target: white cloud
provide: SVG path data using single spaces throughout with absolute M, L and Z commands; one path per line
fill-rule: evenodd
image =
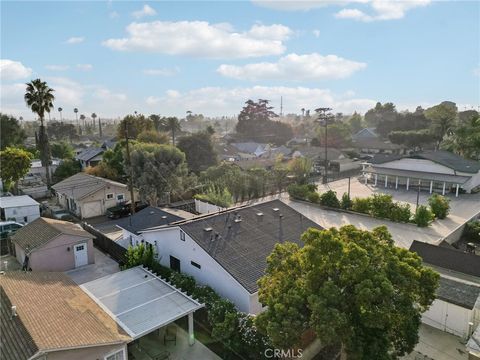
M 351 113 L 355 111 L 364 112 L 375 105 L 376 100 L 349 97 L 348 94 L 338 95 L 327 89 L 300 87 L 276 87 L 254 86 L 250 87 L 224 88 L 220 87 L 206 87 L 183 92 L 172 90 L 167 91 L 161 96 L 150 96 L 144 100 L 150 112 L 161 106 L 164 112 L 181 115 L 187 103 L 189 109 L 197 113 L 202 113 L 208 116 L 220 116 L 238 114 L 247 99 L 269 99 L 277 112 L 280 104 L 280 97 L 283 97 L 284 113 L 294 112 L 298 113 L 301 108 L 312 109 L 321 106 L 333 107 L 337 112 Z
M 139 19 L 146 16 L 153 16 L 157 14 L 157 13 L 153 8 L 148 5 L 145 4 L 141 10 L 135 11 L 131 15 L 137 19 Z
M 29 77 L 32 73 L 32 69 L 25 66 L 20 62 L 7 59 L 0 59 L 0 78 L 3 80 L 12 80 L 23 79 Z
M 293 53 L 280 58 L 276 63 L 267 62 L 247 64 L 243 66 L 228 65 L 222 64 L 216 71 L 224 76 L 242 80 L 242 79 L 254 81 L 264 79 L 299 81 L 335 79 L 345 78 L 366 67 L 365 63 L 349 60 L 333 55 L 322 56 L 322 55 L 315 53 L 304 55 L 298 55 Z
M 277 0 L 253 0 L 254 3 L 260 6 L 277 10 L 290 11 L 307 11 L 318 8 L 330 6 L 339 6 L 343 8 L 335 14 L 335 17 L 342 19 L 352 19 L 367 22 L 382 20 L 391 20 L 403 18 L 408 10 L 418 7 L 422 7 L 431 3 L 431 0 L 337 0 L 309 0 L 305 1 Z M 354 4 L 367 6 L 371 8 L 373 14 L 370 14 L 357 8 L 345 8 L 345 6 L 354 5 Z
M 45 65 L 45 67 L 47 70 L 56 71 L 65 71 L 69 69 L 69 66 L 67 65 Z
M 112 19 L 118 18 L 119 17 L 119 13 L 117 11 L 113 11 L 109 13 L 109 17 Z
M 174 55 L 185 55 L 208 58 L 246 58 L 251 57 L 282 54 L 285 50 L 284 42 L 292 32 L 288 27 L 279 24 L 269 25 L 255 25 L 245 32 L 235 32 L 224 24 L 213 24 L 203 21 L 181 21 L 175 22 L 155 21 L 142 23 L 132 23 L 125 28 L 129 37 L 105 40 L 102 44 L 112 49 L 120 51 L 143 51 Z
M 49 86 L 55 90 L 54 94 L 55 96 L 55 104 L 59 104 L 61 106 L 69 106 L 73 107 L 78 106 L 82 104 L 86 93 L 86 89 L 79 83 L 75 81 L 65 77 L 47 77 L 47 81 Z
M 71 37 L 65 41 L 65 43 L 70 44 L 76 44 L 81 43 L 85 41 L 85 37 Z
M 321 37 L 320 36 L 320 31 L 317 29 L 316 29 L 312 31 L 313 35 L 317 38 Z
M 78 70 L 85 71 L 89 71 L 93 69 L 93 65 L 89 64 L 77 64 L 76 67 Z
M 163 68 L 151 69 L 147 69 L 143 70 L 143 74 L 149 76 L 162 76 L 166 77 L 175 75 L 179 73 L 180 71 L 181 70 L 177 67 L 173 67 L 175 68 Z
M 121 93 L 114 93 L 109 90 L 105 88 L 98 88 L 98 89 L 94 91 L 93 95 L 98 99 L 104 100 L 107 101 L 118 101 L 122 102 L 127 100 L 127 96 L 125 94 Z

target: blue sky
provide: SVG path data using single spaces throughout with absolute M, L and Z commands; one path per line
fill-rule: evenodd
M 446 100 L 456 101 L 460 108 L 478 106 L 480 102 L 480 3 L 476 1 L 443 1 L 417 0 L 408 2 L 379 0 L 308 1 L 300 2 L 254 0 L 250 1 L 195 2 L 57 1 L 1 1 L 1 111 L 33 119 L 23 102 L 24 83 L 39 76 L 57 91 L 55 106 L 64 108 L 64 117 L 73 117 L 74 106 L 87 115 L 95 112 L 102 117 L 118 117 L 134 111 L 183 116 L 187 110 L 212 116 L 236 115 L 248 98 L 268 98 L 277 109 L 283 96 L 285 114 L 327 105 L 339 112 L 365 111 L 377 101 L 393 101 L 401 110 L 421 105 L 425 107 Z

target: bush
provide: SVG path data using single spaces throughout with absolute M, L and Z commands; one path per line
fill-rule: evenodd
M 436 218 L 441 219 L 445 219 L 449 213 L 450 207 L 449 202 L 450 204 L 450 199 L 438 194 L 433 194 L 428 200 L 428 202 L 432 211 Z
M 356 212 L 367 214 L 371 213 L 370 212 L 371 204 L 371 199 L 369 198 L 355 198 L 352 203 L 352 210 Z
M 427 207 L 423 205 L 420 205 L 417 210 L 414 217 L 413 221 L 420 227 L 427 227 L 434 218 L 434 215 L 431 210 Z
M 340 207 L 340 203 L 338 199 L 335 191 L 329 190 L 321 195 L 319 201 L 321 205 L 335 208 L 339 208 Z
M 384 218 L 386 219 L 391 217 L 391 211 L 393 206 L 392 195 L 386 194 L 374 194 L 371 198 L 371 205 L 370 207 L 371 215 L 378 218 Z
M 301 185 L 295 184 L 293 184 L 288 186 L 287 190 L 290 196 L 291 197 L 295 199 L 306 200 L 308 199 L 309 194 L 316 191 L 316 185 L 312 184 Z
M 340 203 L 342 209 L 349 210 L 352 206 L 352 201 L 347 193 L 344 193 L 342 196 L 341 203 L 341 205 Z
M 467 241 L 473 241 L 480 242 L 480 220 L 474 220 L 467 223 L 465 229 L 464 236 L 466 237 Z
M 391 213 L 390 213 L 389 217 L 392 221 L 401 222 L 410 222 L 412 215 L 411 211 L 410 206 L 409 204 L 404 204 L 394 203 L 391 209 Z
M 320 197 L 319 193 L 315 192 L 312 192 L 307 195 L 307 200 L 310 202 L 315 203 L 319 203 L 320 199 Z

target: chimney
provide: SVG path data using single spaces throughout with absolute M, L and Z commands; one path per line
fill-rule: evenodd
M 271 209 L 273 210 L 273 215 L 276 216 L 279 214 L 279 208 L 275 208 Z
M 12 305 L 11 308 L 11 318 L 19 316 L 17 314 L 17 307 L 14 305 Z
M 256 212 L 257 221 L 259 222 L 263 222 L 263 218 L 264 216 L 263 212 L 258 212 L 257 214 Z

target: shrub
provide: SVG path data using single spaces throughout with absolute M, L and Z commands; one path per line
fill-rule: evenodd
M 392 207 L 394 206 L 392 199 L 392 195 L 386 194 L 374 194 L 371 198 L 371 204 L 370 208 L 372 216 L 379 218 L 390 218 L 391 214 Z
M 480 220 L 475 220 L 468 222 L 466 225 L 464 234 L 468 241 L 475 241 L 480 242 Z
M 320 199 L 320 197 L 319 193 L 315 192 L 312 192 L 307 195 L 307 200 L 310 202 L 315 203 L 319 203 Z
M 302 185 L 293 184 L 288 186 L 287 190 L 290 196 L 295 199 L 306 200 L 307 200 L 309 194 L 316 191 L 316 185 L 312 184 Z
M 352 203 L 352 210 L 356 212 L 367 214 L 371 213 L 370 212 L 371 204 L 371 199 L 369 198 L 355 198 Z
M 427 207 L 423 205 L 420 205 L 417 210 L 414 217 L 413 221 L 420 227 L 424 227 L 428 226 L 430 222 L 434 219 L 434 215 L 431 210 Z
M 404 204 L 394 203 L 391 209 L 391 213 L 390 213 L 389 217 L 392 221 L 401 222 L 409 222 L 412 216 L 411 210 L 409 204 Z
M 349 210 L 352 206 L 352 201 L 347 193 L 345 193 L 342 195 L 341 204 L 341 208 L 347 210 Z
M 432 211 L 436 218 L 442 219 L 446 218 L 449 212 L 450 208 L 450 199 L 438 194 L 433 194 L 428 200 L 428 202 Z
M 340 203 L 338 199 L 335 191 L 331 190 L 329 190 L 321 195 L 319 201 L 321 205 L 335 208 L 339 208 L 340 207 Z

